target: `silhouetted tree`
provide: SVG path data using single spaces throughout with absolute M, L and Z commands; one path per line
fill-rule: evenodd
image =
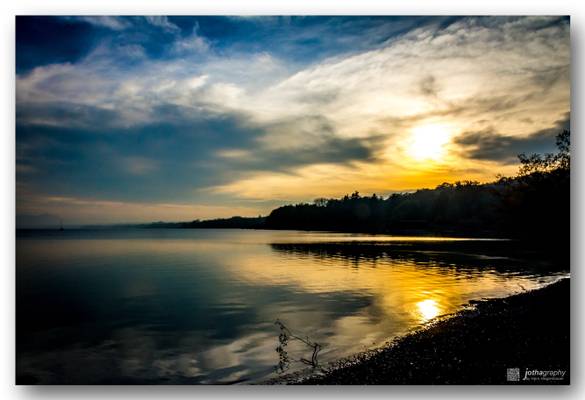
M 526 155 L 523 153 L 518 156 L 521 163 L 521 167 L 518 174 L 520 176 L 524 176 L 536 173 L 542 174 L 554 171 L 568 171 L 570 168 L 570 130 L 562 130 L 556 137 L 557 153 L 536 154 Z

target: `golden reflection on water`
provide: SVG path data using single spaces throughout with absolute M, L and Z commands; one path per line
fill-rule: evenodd
M 487 297 L 496 297 L 536 287 L 539 283 L 528 276 L 506 276 L 489 269 L 469 269 L 440 264 L 437 260 L 423 263 L 408 259 L 394 259 L 387 256 L 373 259 L 336 256 L 295 252 L 275 252 L 262 240 L 257 238 L 241 240 L 230 241 L 194 240 L 145 240 L 141 239 L 85 241 L 82 246 L 75 246 L 73 240 L 69 243 L 45 242 L 43 253 L 55 259 L 70 257 L 75 253 L 85 256 L 103 257 L 123 254 L 127 256 L 151 254 L 150 262 L 156 264 L 159 257 L 167 254 L 187 260 L 191 257 L 205 257 L 229 281 L 253 285 L 293 287 L 299 292 L 320 294 L 349 293 L 370 297 L 372 302 L 367 312 L 377 315 L 364 316 L 368 321 L 383 316 L 405 326 L 423 323 L 439 315 L 452 313 L 469 300 Z M 424 240 L 453 240 L 450 238 L 424 238 Z M 316 234 L 319 239 L 325 239 L 325 234 Z M 400 241 L 413 238 L 391 238 Z M 67 251 L 55 244 L 66 245 Z M 187 261 L 183 268 L 190 268 Z M 344 325 L 347 329 L 353 323 Z
M 470 300 L 503 296 L 536 287 L 540 284 L 531 276 L 506 275 L 489 268 L 467 268 L 465 264 L 455 266 L 435 261 L 421 262 L 410 259 L 397 259 L 386 256 L 375 259 L 334 256 L 317 252 L 313 253 L 263 251 L 248 248 L 236 250 L 224 265 L 234 279 L 254 285 L 268 285 L 294 289 L 299 292 L 330 296 L 348 294 L 358 297 L 362 296 L 369 299 L 369 305 L 356 313 L 338 317 L 330 327 L 329 340 L 339 349 L 355 350 L 359 347 L 363 349 L 382 344 L 390 337 L 401 334 L 440 315 L 450 314 L 457 311 Z M 282 310 L 273 310 L 293 326 L 304 327 L 309 332 L 318 332 L 321 315 L 316 312 L 296 312 L 287 313 Z

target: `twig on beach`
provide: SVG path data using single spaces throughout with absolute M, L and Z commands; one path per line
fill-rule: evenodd
M 313 349 L 311 359 L 301 358 L 297 360 L 291 360 L 301 362 L 314 368 L 319 368 L 318 355 L 322 347 L 319 343 L 311 341 L 308 336 L 302 337 L 296 335 L 278 319 L 274 322 L 280 328 L 279 340 L 279 344 L 275 350 L 276 350 L 279 355 L 279 362 L 276 368 L 279 373 L 286 371 L 290 366 L 291 359 L 286 350 L 289 340 L 296 340 L 301 342 Z

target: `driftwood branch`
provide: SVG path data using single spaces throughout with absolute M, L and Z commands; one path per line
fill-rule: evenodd
M 322 347 L 319 343 L 311 341 L 308 336 L 303 337 L 295 335 L 283 322 L 278 319 L 274 322 L 280 328 L 279 340 L 279 344 L 276 349 L 276 350 L 279 355 L 279 363 L 276 369 L 280 372 L 283 372 L 289 368 L 291 360 L 285 348 L 290 340 L 296 340 L 303 343 L 312 349 L 312 354 L 310 359 L 302 358 L 292 361 L 298 361 L 315 368 L 319 367 L 318 355 Z

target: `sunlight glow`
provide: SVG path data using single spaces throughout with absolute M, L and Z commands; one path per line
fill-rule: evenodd
M 435 317 L 439 314 L 439 308 L 436 301 L 431 299 L 427 299 L 417 303 L 418 310 L 422 318 L 424 323 L 425 322 Z
M 452 135 L 450 127 L 446 125 L 436 124 L 428 124 L 426 125 L 420 125 L 412 129 L 407 151 L 410 156 L 416 160 L 430 160 L 439 161 L 444 155 L 446 150 L 445 147 Z

